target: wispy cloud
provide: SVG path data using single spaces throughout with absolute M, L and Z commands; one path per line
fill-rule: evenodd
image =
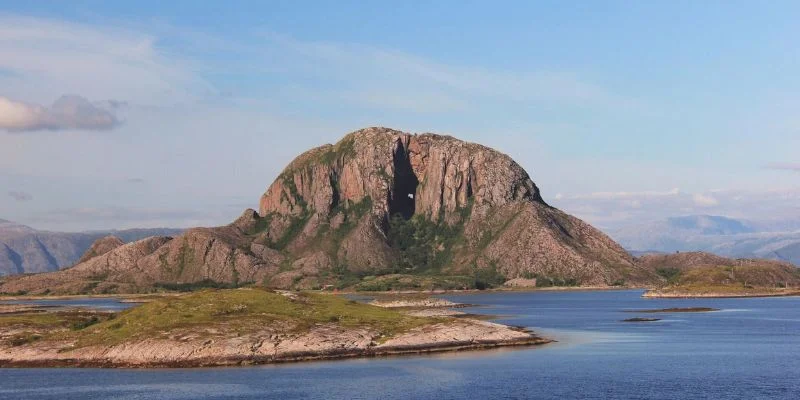
M 270 58 L 264 61 L 270 69 L 282 74 L 300 73 L 313 78 L 309 87 L 294 85 L 283 89 L 297 92 L 299 96 L 322 96 L 359 104 L 395 109 L 426 112 L 461 110 L 481 99 L 506 102 L 559 104 L 563 105 L 628 109 L 642 106 L 638 100 L 617 94 L 602 86 L 588 81 L 569 71 L 537 70 L 516 71 L 485 68 L 478 66 L 448 64 L 402 51 L 350 43 L 304 41 L 271 32 L 263 34 L 262 48 L 246 50 L 257 51 Z
M 771 163 L 766 166 L 767 169 L 780 170 L 796 171 L 800 171 L 800 163 L 790 163 L 784 162 L 782 163 Z
M 710 195 L 706 195 L 698 193 L 692 196 L 693 201 L 696 206 L 705 207 L 709 207 L 718 205 L 719 201 L 714 197 Z
M 156 46 L 157 39 L 154 35 L 110 26 L 86 25 L 51 19 L 0 13 L 0 70 L 8 72 L 0 76 L 0 85 L 3 89 L 3 95 L 41 102 L 63 93 L 78 93 L 92 99 L 122 99 L 140 104 L 157 105 L 184 102 L 201 94 L 213 91 L 209 85 L 195 73 L 192 62 L 187 59 L 168 54 Z
M 75 95 L 63 95 L 49 107 L 15 101 L 5 97 L 0 96 L 0 128 L 10 132 L 25 132 L 45 130 L 109 130 L 117 126 L 119 122 L 115 115 L 108 111 L 94 105 L 85 98 Z
M 29 193 L 20 191 L 10 191 L 6 194 L 16 201 L 21 202 L 25 202 L 33 200 L 33 196 Z
M 218 225 L 221 218 L 220 213 L 210 212 L 206 210 L 198 210 L 159 208 L 102 207 L 82 207 L 78 208 L 62 208 L 45 211 L 32 216 L 26 221 L 35 226 L 59 227 L 59 229 L 68 230 L 99 229 L 118 229 L 138 227 L 176 227 L 180 228 L 200 226 L 211 226 Z
M 551 203 L 560 208 L 604 229 L 614 229 L 628 225 L 634 225 L 666 218 L 678 216 L 705 214 L 719 215 L 750 220 L 800 219 L 800 209 L 797 205 L 800 200 L 800 188 L 769 190 L 722 190 L 692 193 L 677 190 L 659 191 L 599 193 L 557 196 Z
M 576 200 L 583 199 L 602 199 L 606 200 L 640 198 L 649 198 L 662 197 L 677 196 L 681 194 L 680 189 L 674 188 L 667 191 L 639 191 L 601 192 L 594 192 L 586 194 L 581 194 L 569 196 L 562 196 L 559 198 L 564 198 Z

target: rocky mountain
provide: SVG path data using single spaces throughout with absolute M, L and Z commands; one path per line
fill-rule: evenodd
M 586 223 L 546 204 L 528 173 L 511 158 L 490 148 L 435 134 L 416 135 L 385 128 L 369 128 L 351 133 L 334 145 L 327 145 L 307 151 L 291 162 L 261 196 L 259 211 L 248 210 L 229 226 L 191 229 L 176 238 L 151 238 L 121 246 L 61 272 L 7 280 L 0 288 L 3 292 L 72 291 L 96 292 L 149 290 L 155 286 L 258 283 L 281 288 L 308 288 L 366 280 L 385 274 L 463 276 L 492 281 L 523 277 L 577 285 L 642 284 L 660 279 L 650 270 L 638 266 L 625 250 L 606 235 Z
M 685 217 L 670 218 L 666 220 L 626 227 L 611 231 L 610 235 L 635 254 L 645 252 L 706 251 L 728 257 L 749 258 L 764 258 L 790 262 L 800 266 L 800 231 L 774 231 L 769 229 L 791 226 L 788 222 L 783 224 L 743 221 L 717 216 L 689 216 Z
M 121 241 L 132 241 L 155 235 L 173 235 L 182 232 L 177 229 L 134 229 L 118 231 L 86 232 L 77 233 L 41 231 L 6 220 L 0 220 L 0 276 L 27 273 L 33 273 L 55 271 L 75 264 L 83 254 L 87 251 L 94 241 L 110 234 L 115 234 Z
M 92 258 L 101 256 L 125 244 L 121 239 L 112 235 L 96 240 L 91 246 L 77 262 L 79 264 L 87 261 Z

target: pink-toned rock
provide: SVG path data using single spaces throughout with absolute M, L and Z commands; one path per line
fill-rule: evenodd
M 234 284 L 262 281 L 281 288 L 322 286 L 335 283 L 341 274 L 375 275 L 398 271 L 400 251 L 389 244 L 390 219 L 397 215 L 427 219 L 443 233 L 449 225 L 451 238 L 438 237 L 429 258 L 444 255 L 438 273 L 472 276 L 477 270 L 494 270 L 508 280 L 533 275 L 568 280 L 583 285 L 603 286 L 622 281 L 632 285 L 646 285 L 660 280 L 652 270 L 639 266 L 622 247 L 590 225 L 546 204 L 529 174 L 508 156 L 484 146 L 434 134 L 411 134 L 376 126 L 351 133 L 335 144 L 322 146 L 303 153 L 290 163 L 260 198 L 259 211 L 247 210 L 230 225 L 212 228 L 194 228 L 173 239 L 151 241 L 145 251 L 129 254 L 124 246 L 109 242 L 108 253 L 87 258 L 68 271 L 0 282 L 0 292 L 84 292 L 145 291 L 161 284 L 189 284 L 206 281 Z M 419 267 L 402 265 L 403 272 Z

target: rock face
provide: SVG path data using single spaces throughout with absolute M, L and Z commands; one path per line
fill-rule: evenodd
M 103 255 L 125 244 L 122 240 L 115 236 L 111 235 L 97 240 L 92 245 L 77 262 L 79 264 L 87 261 L 92 258 Z
M 345 278 L 389 273 L 500 276 L 499 283 L 514 278 L 543 278 L 583 285 L 644 284 L 659 281 L 652 271 L 638 266 L 626 251 L 597 229 L 546 204 L 528 173 L 511 158 L 489 148 L 450 137 L 431 134 L 414 135 L 385 128 L 369 128 L 351 133 L 334 145 L 327 145 L 308 151 L 291 162 L 260 198 L 259 211 L 247 210 L 239 219 L 225 227 L 192 229 L 150 251 L 137 251 L 135 257 L 121 256 L 130 245 L 122 246 L 62 272 L 64 276 L 90 270 L 97 278 L 109 274 L 92 291 L 107 284 L 140 289 L 158 283 L 183 284 L 211 281 L 231 284 L 257 282 L 280 288 L 311 288 L 336 283 Z M 20 280 L 8 279 L 0 291 L 44 291 L 31 276 L 30 285 L 19 285 Z
M 545 344 L 552 341 L 502 325 L 478 320 L 463 319 L 455 321 L 417 328 L 384 341 L 381 333 L 367 327 L 344 327 L 333 324 L 316 325 L 306 332 L 295 333 L 267 326 L 256 332 L 234 335 L 218 331 L 211 337 L 203 337 L 190 330 L 179 332 L 172 331 L 158 337 L 110 346 L 99 346 L 71 349 L 69 342 L 45 341 L 23 346 L 9 346 L 0 341 L 0 367 L 49 367 L 58 366 L 81 367 L 200 367 L 242 365 L 386 355 L 423 353 Z
M 581 284 L 601 285 L 621 281 L 640 283 L 653 279 L 651 273 L 636 266 L 628 253 L 605 235 L 587 224 L 546 204 L 526 171 L 508 156 L 483 146 L 433 134 L 413 135 L 385 128 L 369 128 L 348 135 L 335 145 L 324 146 L 305 153 L 292 162 L 261 198 L 259 213 L 263 219 L 263 230 L 255 241 L 276 244 L 297 260 L 293 265 L 307 265 L 310 257 L 314 260 L 312 269 L 323 269 L 341 264 L 354 271 L 379 272 L 396 264 L 396 249 L 389 246 L 386 238 L 391 235 L 390 219 L 394 216 L 422 219 L 434 225 L 451 227 L 455 241 L 434 238 L 433 252 L 448 260 L 439 266 L 445 273 L 470 274 L 475 270 L 492 268 L 507 278 L 542 276 L 570 279 Z

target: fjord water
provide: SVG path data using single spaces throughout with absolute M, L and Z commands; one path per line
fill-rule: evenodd
M 16 300 L 8 300 L 0 301 L 0 304 L 25 304 L 46 307 L 53 307 L 86 308 L 103 311 L 121 311 L 138 305 L 137 303 L 127 302 L 122 302 L 118 299 L 114 298 L 67 298 L 65 299 Z
M 529 327 L 560 342 L 540 347 L 405 357 L 318 362 L 242 368 L 138 370 L 62 369 L 0 369 L 0 399 L 237 399 L 374 398 L 397 399 L 486 399 L 490 398 L 583 399 L 800 399 L 800 298 L 702 299 L 671 300 L 641 299 L 641 290 L 627 291 L 580 292 L 491 293 L 445 296 L 450 300 L 481 305 L 470 311 L 498 316 L 498 322 Z M 722 311 L 703 313 L 648 314 L 623 312 L 627 310 L 667 308 L 671 307 L 713 307 Z M 638 316 L 658 317 L 662 322 L 626 323 L 620 320 Z

